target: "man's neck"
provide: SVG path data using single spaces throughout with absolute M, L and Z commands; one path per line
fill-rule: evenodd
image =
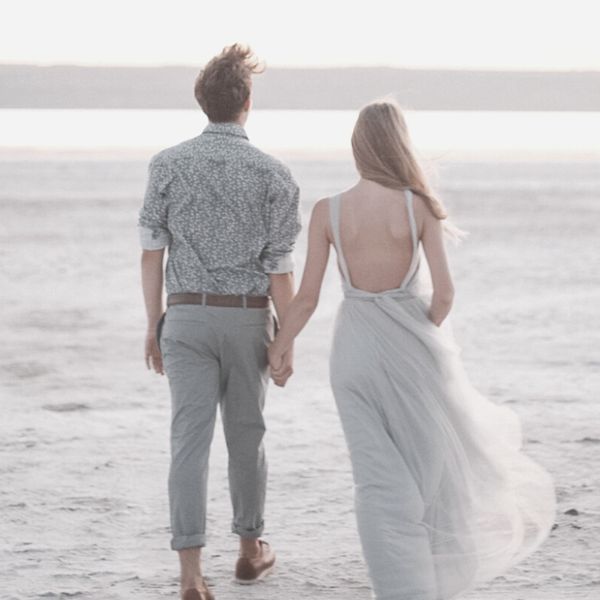
M 232 122 L 243 127 L 245 126 L 248 117 L 248 113 L 246 112 L 242 112 L 237 119 Z

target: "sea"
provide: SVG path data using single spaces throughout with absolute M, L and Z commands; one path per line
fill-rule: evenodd
M 413 143 L 418 150 L 437 159 L 452 160 L 458 157 L 520 159 L 564 158 L 597 160 L 600 153 L 600 112 L 519 112 L 497 111 L 406 111 L 406 118 Z M 197 135 L 207 123 L 201 110 L 138 110 L 2 109 L 0 113 L 0 147 L 5 153 L 10 149 L 78 150 L 82 151 L 158 149 Z M 251 113 L 246 128 L 253 143 L 268 150 L 286 153 L 319 154 L 348 152 L 350 136 L 357 115 L 356 111 L 257 110 Z

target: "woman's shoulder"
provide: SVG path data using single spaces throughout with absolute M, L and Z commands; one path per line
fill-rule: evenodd
M 432 211 L 429 203 L 427 199 L 423 196 L 417 192 L 412 191 L 413 204 L 413 208 L 415 216 L 417 222 L 421 224 L 432 220 L 436 221 L 438 220 L 435 216 Z
M 315 232 L 321 232 L 330 243 L 332 239 L 331 221 L 329 205 L 330 203 L 331 197 L 323 197 L 316 201 L 312 208 L 310 220 L 310 228 Z
M 313 207 L 313 212 L 316 211 L 319 213 L 326 213 L 329 211 L 329 207 L 334 199 L 339 198 L 350 190 L 347 189 L 340 192 L 334 193 L 328 196 L 323 197 L 316 201 Z
M 433 223 L 439 221 L 433 214 L 426 199 L 418 193 L 413 191 L 412 194 L 413 210 L 419 239 L 423 239 L 424 233 Z
M 333 194 L 329 196 L 323 197 L 316 201 L 312 209 L 312 217 L 317 220 L 329 221 L 330 215 L 330 208 L 333 201 L 335 199 L 342 195 L 342 192 L 337 194 Z
M 316 201 L 312 208 L 311 215 L 311 219 L 325 220 L 329 215 L 329 209 L 330 197 L 322 197 Z
M 423 212 L 427 210 L 427 204 L 425 198 L 418 192 L 411 190 L 413 205 L 415 211 Z

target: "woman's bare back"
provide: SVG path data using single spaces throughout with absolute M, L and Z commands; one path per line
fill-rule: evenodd
M 392 190 L 370 181 L 363 181 L 341 195 L 340 203 L 340 232 L 342 251 L 345 258 L 353 287 L 370 292 L 380 292 L 385 290 L 398 288 L 409 270 L 413 256 L 413 244 L 409 219 L 404 193 L 399 190 Z

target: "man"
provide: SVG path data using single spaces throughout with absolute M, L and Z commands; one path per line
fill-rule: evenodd
M 268 380 L 266 350 L 276 327 L 269 302 L 272 298 L 278 320 L 282 319 L 294 293 L 292 250 L 300 228 L 298 187 L 286 166 L 250 144 L 243 128 L 251 106 L 251 76 L 259 71 L 251 49 L 234 44 L 209 62 L 196 80 L 195 96 L 210 122 L 199 136 L 156 154 L 150 164 L 148 185 L 139 221 L 142 249 L 142 282 L 148 322 L 145 352 L 147 366 L 168 376 L 172 400 L 170 489 L 171 547 L 179 553 L 181 569 L 181 592 L 183 600 L 214 600 L 202 577 L 200 554 L 205 543 L 206 489 L 209 452 L 218 405 L 220 405 L 229 458 L 229 478 L 233 515 L 232 531 L 240 537 L 240 552 L 234 573 L 239 583 L 252 583 L 267 574 L 276 558 L 268 543 L 261 539 L 267 470 L 262 441 L 265 428 L 262 412 Z M 167 312 L 162 318 L 163 250 L 169 247 L 166 269 Z M 291 351 L 275 383 L 283 386 L 293 370 Z

